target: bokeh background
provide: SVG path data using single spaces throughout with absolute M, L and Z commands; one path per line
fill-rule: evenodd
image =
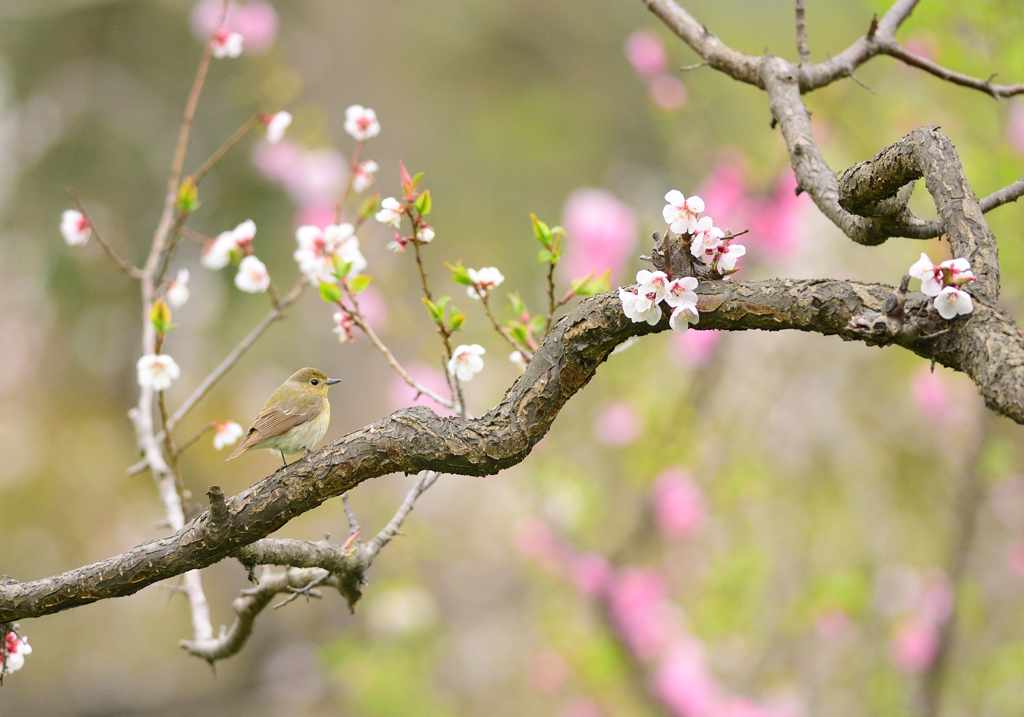
M 212 670 L 176 647 L 190 632 L 186 601 L 162 587 L 21 624 L 35 651 L 0 690 L 0 714 L 31 716 L 605 715 L 729 716 L 1019 714 L 1024 707 L 1024 485 L 1021 428 L 987 415 L 970 382 L 898 349 L 873 349 L 818 336 L 693 332 L 649 337 L 609 360 L 525 463 L 492 478 L 445 476 L 421 499 L 399 538 L 382 552 L 354 616 L 336 594 L 263 614 L 245 651 Z M 750 230 L 741 277 L 838 277 L 896 283 L 920 252 L 947 259 L 944 243 L 892 240 L 877 249 L 855 246 L 792 192 L 793 180 L 763 94 L 708 69 L 680 72 L 696 58 L 635 0 L 589 2 L 428 0 L 251 0 L 235 10 L 248 47 L 241 59 L 214 60 L 185 168 L 195 167 L 253 112 L 289 109 L 296 118 L 283 144 L 269 149 L 257 129 L 205 179 L 192 229 L 213 236 L 251 217 L 258 227 L 255 250 L 284 291 L 296 281 L 294 228 L 320 220 L 342 181 L 353 142 L 341 129 L 348 104 L 373 106 L 384 128 L 364 154 L 381 165 L 374 191 L 398 194 L 398 161 L 426 174 L 437 237 L 424 253 L 433 284 L 470 313 L 464 341 L 486 346 L 486 368 L 466 387 L 473 412 L 489 409 L 518 374 L 479 307 L 448 280 L 443 261 L 501 268 L 508 288 L 539 310 L 544 290 L 528 213 L 570 230 L 562 282 L 593 268 L 613 268 L 613 281 L 631 282 L 669 189 L 701 194 L 720 227 Z M 57 230 L 73 184 L 110 242 L 131 261 L 144 258 L 158 216 L 178 123 L 201 49 L 203 8 L 186 1 L 5 0 L 0 8 L 0 572 L 28 581 L 102 559 L 162 534 L 162 511 L 150 476 L 125 474 L 138 456 L 126 412 L 135 402 L 140 333 L 137 287 L 111 267 L 95 244 L 68 248 Z M 830 165 L 842 169 L 924 124 L 939 124 L 953 139 L 979 196 L 1012 182 L 1024 168 L 1024 103 L 988 99 L 880 57 L 849 79 L 805 98 Z M 306 364 L 346 379 L 333 394 L 332 440 L 411 401 L 367 340 L 339 344 L 328 307 L 309 290 L 179 428 L 182 439 L 213 419 L 247 423 L 283 378 Z M 966 73 L 1024 81 L 1024 12 L 1015 1 L 924 0 L 899 34 L 907 47 Z M 236 291 L 230 273 L 201 268 L 198 245 L 186 245 L 174 265 L 190 269 L 192 298 L 178 312 L 166 347 L 183 369 L 167 396 L 172 410 L 269 309 L 267 297 Z M 385 252 L 389 231 L 372 221 L 359 234 L 369 264 L 371 320 L 397 355 L 425 381 L 440 381 L 440 347 L 419 301 L 412 257 Z M 688 8 L 733 47 L 795 57 L 791 2 L 692 0 Z M 184 454 L 184 483 L 199 496 L 214 482 L 235 493 L 276 469 L 275 456 L 256 452 L 226 465 L 207 437 Z M 809 45 L 816 61 L 854 41 L 885 2 L 808 3 Z M 1012 204 L 988 215 L 1002 250 L 1003 306 L 1024 317 L 1024 210 Z M 358 487 L 351 501 L 366 530 L 381 528 L 413 479 L 389 475 Z M 245 570 L 230 560 L 203 572 L 216 626 L 228 622 Z M 308 539 L 347 530 L 337 499 L 290 523 L 280 535 Z M 914 211 L 934 216 L 919 186 Z

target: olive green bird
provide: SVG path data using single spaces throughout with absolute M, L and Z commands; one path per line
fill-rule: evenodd
M 329 379 L 321 371 L 306 367 L 295 373 L 271 395 L 264 408 L 254 420 L 244 439 L 226 460 L 231 460 L 251 448 L 276 450 L 280 453 L 285 466 L 289 465 L 285 456 L 308 451 L 322 439 L 328 427 L 330 416 L 330 407 L 327 397 L 328 386 L 339 383 L 341 379 Z

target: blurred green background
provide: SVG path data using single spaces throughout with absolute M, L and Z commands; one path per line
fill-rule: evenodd
M 191 629 L 185 600 L 159 587 L 20 625 L 35 651 L 0 690 L 3 715 L 561 715 L 925 715 L 932 694 L 945 714 L 1012 715 L 1024 710 L 1024 505 L 1021 428 L 987 415 L 969 381 L 897 349 L 877 350 L 817 336 L 752 334 L 722 336 L 709 355 L 675 336 L 654 336 L 611 358 L 525 463 L 492 478 L 441 477 L 373 567 L 365 599 L 353 616 L 336 594 L 262 615 L 249 646 L 215 671 L 176 647 Z M 577 188 L 603 188 L 634 210 L 640 238 L 659 228 L 665 191 L 698 192 L 717 169 L 734 167 L 761 208 L 740 278 L 833 277 L 896 283 L 922 250 L 946 259 L 945 244 L 892 240 L 878 248 L 859 247 L 783 190 L 787 159 L 763 94 L 706 68 L 681 74 L 686 103 L 672 111 L 657 107 L 623 53 L 628 35 L 647 28 L 665 40 L 671 69 L 696 61 L 637 1 L 306 0 L 273 2 L 280 29 L 266 51 L 213 62 L 185 167 L 195 167 L 252 113 L 287 108 L 296 116 L 288 136 L 306 147 L 352 151 L 342 126 L 347 105 L 374 107 L 384 129 L 363 154 L 381 164 L 376 191 L 398 194 L 398 161 L 426 174 L 438 238 L 424 251 L 434 287 L 470 311 L 463 341 L 487 347 L 487 368 L 466 387 L 472 411 L 482 414 L 518 375 L 480 309 L 447 279 L 443 261 L 501 268 L 508 288 L 539 308 L 545 295 L 528 213 L 556 224 Z M 180 116 L 202 47 L 190 30 L 188 1 L 5 0 L 0 12 L 0 572 L 28 581 L 107 557 L 162 534 L 162 511 L 150 476 L 124 472 L 138 458 L 127 410 L 135 403 L 140 334 L 137 286 L 112 268 L 96 245 L 68 248 L 56 229 L 70 183 L 121 255 L 142 262 L 157 220 Z M 881 57 L 857 73 L 873 91 L 847 80 L 806 97 L 827 161 L 840 170 L 924 124 L 941 124 L 958 148 L 979 196 L 1013 182 L 1024 168 L 1024 106 L 955 87 Z M 309 290 L 182 424 L 182 439 L 211 420 L 249 421 L 275 386 L 302 365 L 347 379 L 333 394 L 332 440 L 398 408 L 392 373 L 365 339 L 338 344 L 328 307 Z M 575 550 L 601 553 L 619 570 L 642 566 L 663 581 L 675 631 L 696 643 L 731 712 L 673 709 L 650 683 L 661 662 L 638 656 L 602 601 L 580 593 L 562 565 L 531 543 L 540 530 Z M 901 41 L 962 72 L 1024 82 L 1024 11 L 1016 1 L 924 0 L 900 32 Z M 293 259 L 297 205 L 252 165 L 259 137 L 249 137 L 205 179 L 192 229 L 213 236 L 251 217 L 257 223 L 256 251 L 284 291 L 299 277 Z M 192 299 L 178 312 L 167 347 L 184 371 L 167 394 L 172 410 L 269 309 L 267 297 L 237 292 L 228 273 L 200 268 L 198 246 L 185 245 L 174 264 L 191 270 Z M 411 257 L 385 252 L 389 231 L 372 221 L 359 234 L 382 306 L 381 333 L 403 363 L 439 368 L 440 348 L 419 301 Z M 791 2 L 693 0 L 686 7 L 734 48 L 795 58 Z M 908 667 L 904 631 L 917 610 L 901 596 L 936 570 L 950 577 L 956 612 L 942 656 Z M 235 493 L 277 468 L 272 453 L 248 454 L 228 465 L 204 438 L 183 456 L 184 483 L 199 496 L 214 482 Z M 812 59 L 838 52 L 863 33 L 884 2 L 812 3 L 807 8 Z M 673 539 L 658 531 L 655 478 L 671 467 L 689 471 L 707 510 L 699 528 Z M 988 215 L 1001 245 L 1004 308 L 1022 317 L 1024 210 L 1012 204 Z M 391 475 L 358 487 L 351 501 L 366 530 L 382 527 L 413 479 Z M 216 626 L 231 622 L 230 602 L 246 584 L 244 569 L 230 560 L 203 572 Z M 311 539 L 347 531 L 339 500 L 288 524 L 281 536 Z M 758 232 L 785 231 L 787 251 L 759 251 Z M 648 246 L 641 240 L 616 278 L 626 284 Z M 919 215 L 934 216 L 921 186 L 914 199 Z M 969 541 L 960 528 L 970 515 L 977 521 Z

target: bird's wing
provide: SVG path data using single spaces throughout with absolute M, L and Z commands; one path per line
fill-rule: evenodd
M 292 428 L 315 418 L 323 411 L 323 401 L 317 401 L 306 405 L 289 404 L 281 405 L 273 405 L 265 407 L 255 419 L 245 438 L 230 456 L 228 460 L 235 457 L 254 445 L 263 441 L 285 433 Z

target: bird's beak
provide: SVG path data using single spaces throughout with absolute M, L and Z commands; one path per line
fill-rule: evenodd
M 333 385 L 337 384 L 341 382 L 341 379 L 328 379 L 326 383 L 328 384 L 326 385 Z

